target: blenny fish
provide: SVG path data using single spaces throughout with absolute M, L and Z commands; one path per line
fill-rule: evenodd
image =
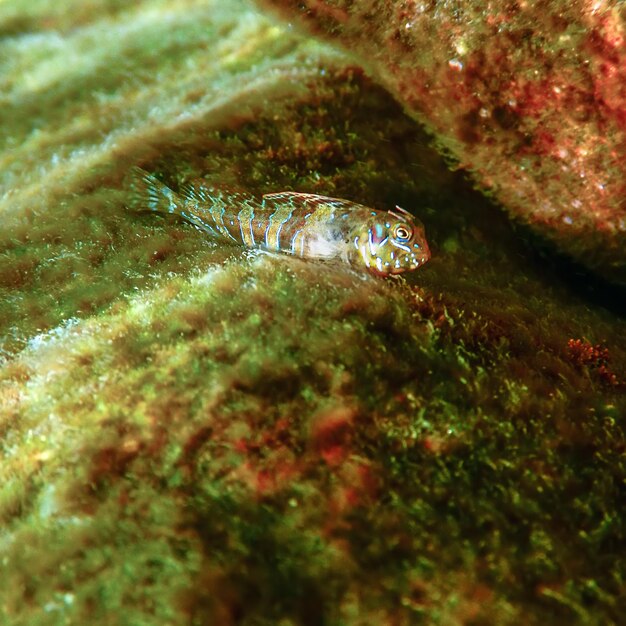
M 394 276 L 417 268 L 429 260 L 430 254 L 422 223 L 401 207 L 388 211 L 376 210 L 352 201 L 313 194 L 288 191 L 266 194 L 260 198 L 232 189 L 202 182 L 184 185 L 177 194 L 153 175 L 139 168 L 133 168 L 130 185 L 131 195 L 130 208 L 178 216 L 202 231 L 214 237 L 248 247 L 289 254 L 308 259 L 337 260 L 379 276 Z

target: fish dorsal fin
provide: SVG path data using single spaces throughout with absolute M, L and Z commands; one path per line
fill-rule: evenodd
M 316 194 L 288 191 L 284 191 L 262 195 L 263 200 L 275 203 L 299 203 L 303 205 L 308 205 L 313 208 L 322 205 L 329 205 L 336 209 L 342 209 L 351 210 L 359 208 L 365 208 L 364 205 L 348 200 L 339 198 L 335 198 Z
M 202 191 L 200 187 L 191 183 L 184 183 L 179 189 L 179 194 L 187 201 L 196 203 L 200 203 L 204 201 Z
M 254 197 L 241 189 L 233 186 L 212 183 L 200 179 L 187 183 L 181 186 L 179 192 L 182 197 L 188 202 L 201 205 L 209 206 L 216 203 L 223 204 L 231 204 L 235 205 L 250 202 L 254 202 Z

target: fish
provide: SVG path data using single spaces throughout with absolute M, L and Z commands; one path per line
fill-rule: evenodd
M 162 182 L 155 176 L 136 166 L 130 174 L 129 209 L 174 215 L 214 238 L 250 248 L 282 253 L 308 259 L 343 262 L 358 270 L 382 277 L 394 276 L 419 268 L 431 258 L 423 224 L 406 210 L 398 206 L 393 210 L 377 210 L 349 200 L 293 191 L 284 191 L 257 196 L 235 189 L 202 181 L 185 184 L 176 192 Z

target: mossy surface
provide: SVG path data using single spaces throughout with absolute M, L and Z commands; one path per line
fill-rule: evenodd
M 3 1 L 0 5 L 4 118 L 0 126 L 0 260 L 0 455 L 0 623 L 14 626 L 101 624 L 361 625 L 366 624 L 618 624 L 624 611 L 626 531 L 624 527 L 626 326 L 619 303 L 558 260 L 535 254 L 530 234 L 516 229 L 435 154 L 423 132 L 349 61 L 270 22 L 244 4 L 164 0 L 127 5 L 117 2 L 63 3 Z M 385 209 L 400 204 L 424 220 L 434 257 L 426 267 L 400 281 L 378 280 L 325 264 L 247 252 L 212 242 L 186 224 L 126 210 L 126 173 L 136 163 L 176 188 L 196 176 L 259 193 L 291 189 L 345 197 Z

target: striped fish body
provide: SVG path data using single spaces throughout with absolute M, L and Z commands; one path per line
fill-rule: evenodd
M 336 259 L 381 275 L 395 274 L 414 268 L 428 260 L 429 253 L 422 227 L 412 222 L 411 216 L 399 209 L 402 213 L 378 211 L 350 201 L 317 195 L 294 192 L 283 192 L 264 195 L 259 199 L 236 190 L 201 183 L 184 186 L 178 194 L 143 170 L 135 168 L 131 183 L 131 208 L 177 215 L 213 237 L 248 247 L 289 254 L 312 259 Z M 400 222 L 408 235 L 417 233 L 419 242 L 398 241 L 395 246 L 390 233 Z

